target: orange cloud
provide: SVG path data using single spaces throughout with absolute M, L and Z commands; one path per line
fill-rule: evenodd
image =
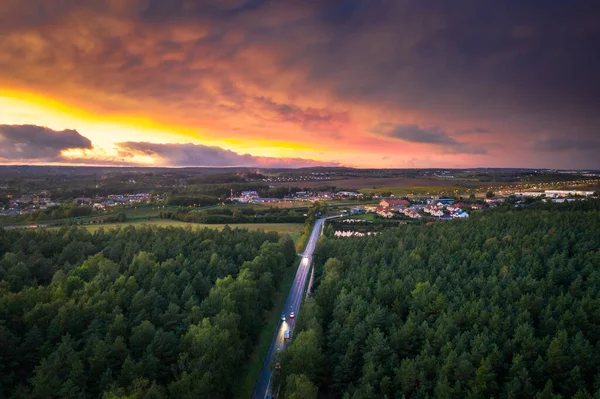
M 130 0 L 63 1 L 49 5 L 45 0 L 8 0 L 0 3 L 0 15 L 6 16 L 0 29 L 0 124 L 40 124 L 56 130 L 75 129 L 94 143 L 94 151 L 110 162 L 122 141 L 203 145 L 260 157 L 300 158 L 358 166 L 514 165 L 515 161 L 569 163 L 572 153 L 546 155 L 517 144 L 524 140 L 529 144 L 555 139 L 567 129 L 583 144 L 600 123 L 593 107 L 579 102 L 575 108 L 554 99 L 592 98 L 575 77 L 565 77 L 571 66 L 556 62 L 545 62 L 543 77 L 531 70 L 530 54 L 547 54 L 552 42 L 541 38 L 556 35 L 545 27 L 520 21 L 538 14 L 521 4 L 504 19 L 480 13 L 479 7 L 462 8 L 459 0 L 456 14 L 437 1 L 425 12 L 416 4 L 392 2 L 323 2 L 240 0 L 188 0 L 179 2 Z M 376 125 L 419 126 L 419 130 L 394 135 L 373 133 Z M 579 47 L 590 46 L 587 25 L 576 25 L 581 36 L 575 36 Z M 583 63 L 581 54 L 564 54 L 586 72 L 598 63 L 594 61 Z M 595 161 L 582 145 L 569 147 L 581 154 L 581 164 Z M 528 35 L 515 35 L 510 16 L 527 28 Z M 67 152 L 74 163 L 86 152 Z M 432 142 L 431 126 L 439 127 L 437 142 Z M 556 54 L 574 50 L 567 46 L 556 50 Z M 578 21 L 578 14 L 570 9 L 571 21 Z M 574 39 L 565 26 L 566 41 Z M 554 84 L 545 85 L 544 76 Z

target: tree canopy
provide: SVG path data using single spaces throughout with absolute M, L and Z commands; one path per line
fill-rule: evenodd
M 283 270 L 293 264 L 296 255 L 294 245 L 289 237 L 280 238 L 277 234 L 226 228 L 221 232 L 210 230 L 135 228 L 90 233 L 82 229 L 64 227 L 57 231 L 0 230 L 0 397 L 23 398 L 164 398 L 230 397 L 239 370 L 254 348 L 268 312 L 273 306 L 273 293 L 279 286 Z
M 315 290 L 300 312 L 294 341 L 280 357 L 281 369 L 278 382 L 285 397 L 294 397 L 300 388 L 309 391 L 312 384 L 329 397 L 358 398 L 428 398 L 519 398 L 590 397 L 600 389 L 600 201 L 587 201 L 568 204 L 549 204 L 527 209 L 506 208 L 474 215 L 471 219 L 431 225 L 410 225 L 386 231 L 374 237 L 337 239 L 321 238 L 314 257 L 316 264 Z

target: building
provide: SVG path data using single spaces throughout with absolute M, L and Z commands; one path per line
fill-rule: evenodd
M 518 192 L 520 193 L 515 193 L 516 196 L 523 197 L 539 197 L 545 194 L 546 193 L 540 192 Z
M 341 191 L 336 194 L 341 197 L 359 197 L 364 195 L 361 193 L 356 192 L 352 191 Z
M 451 212 L 461 211 L 464 206 L 464 204 L 460 203 L 460 202 L 455 204 L 449 205 L 448 204 L 447 210 Z
M 501 204 L 503 201 L 499 199 L 495 198 L 486 198 L 485 201 L 488 206 L 493 207 L 501 205 Z
M 386 218 L 390 218 L 394 216 L 392 211 L 388 208 L 384 207 L 378 207 L 376 213 L 381 216 Z
M 464 211 L 460 210 L 459 211 L 453 212 L 451 215 L 452 218 L 468 218 L 469 216 L 469 214 Z
M 548 197 L 555 197 L 553 198 L 559 197 L 576 196 L 580 196 L 585 197 L 594 195 L 594 191 L 590 191 L 570 190 L 546 190 L 544 194 Z
M 454 199 L 450 198 L 439 198 L 438 200 L 437 198 L 437 203 L 444 205 L 444 206 L 452 204 L 454 201 Z
M 485 208 L 483 205 L 479 204 L 472 204 L 471 207 L 472 210 L 481 210 Z
M 379 206 L 388 208 L 391 207 L 402 207 L 402 208 L 410 206 L 410 202 L 408 200 L 402 199 L 397 200 L 395 199 L 385 199 L 381 201 L 380 202 Z

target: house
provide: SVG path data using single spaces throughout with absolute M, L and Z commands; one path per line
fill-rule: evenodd
M 594 191 L 569 190 L 545 190 L 545 195 L 548 197 L 557 197 L 576 196 L 580 196 L 585 197 L 594 195 Z
M 354 207 L 356 208 L 351 208 L 351 213 L 356 214 L 361 214 L 365 213 L 365 209 L 358 207 Z
M 460 203 L 453 204 L 448 206 L 447 209 L 447 210 L 451 212 L 455 212 L 461 210 L 464 206 L 465 205 L 459 202 Z
M 383 207 L 378 207 L 376 213 L 381 216 L 386 218 L 390 218 L 393 217 L 393 213 L 389 208 Z
M 411 218 L 421 218 L 422 216 L 415 210 L 411 210 L 407 212 L 406 215 L 407 216 Z
M 359 197 L 364 195 L 361 193 L 356 192 L 352 191 L 341 191 L 336 194 L 341 197 Z
M 385 199 L 381 201 L 379 205 L 382 207 L 387 207 L 385 208 L 393 207 L 404 208 L 410 206 L 410 202 L 408 200 L 402 199 L 397 200 L 395 199 Z
M 454 201 L 454 199 L 450 198 L 439 198 L 437 201 L 438 204 L 442 204 L 443 206 L 452 204 Z
M 471 207 L 472 210 L 481 210 L 485 208 L 483 205 L 479 204 L 472 204 Z
M 377 212 L 377 207 L 375 206 L 366 206 L 365 208 L 367 213 L 373 213 Z
M 495 198 L 486 198 L 485 201 L 488 206 L 492 207 L 499 206 L 501 203 L 501 201 Z
M 469 216 L 469 214 L 464 211 L 460 210 L 451 214 L 451 217 L 454 218 L 468 218 Z

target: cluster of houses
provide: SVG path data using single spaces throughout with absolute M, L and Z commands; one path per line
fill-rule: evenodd
M 256 191 L 242 191 L 239 197 L 234 197 L 232 192 L 231 200 L 241 203 L 270 203 L 282 201 L 277 198 L 266 198 L 260 197 Z
M 230 200 L 241 203 L 264 203 L 287 202 L 305 201 L 309 202 L 313 202 L 321 200 L 340 199 L 355 199 L 363 197 L 365 194 L 353 191 L 341 191 L 337 192 L 329 191 L 318 191 L 320 192 L 303 191 L 297 192 L 284 197 L 283 199 L 279 198 L 263 198 L 255 191 L 244 191 L 238 196 L 231 195 Z
M 365 211 L 374 213 L 385 218 L 391 218 L 398 215 L 403 215 L 414 219 L 418 219 L 426 216 L 435 217 L 442 219 L 461 218 L 468 218 L 469 214 L 465 211 L 468 209 L 479 210 L 486 207 L 480 204 L 472 204 L 454 203 L 453 199 L 443 199 L 430 199 L 427 204 L 411 204 L 407 199 L 384 199 L 380 201 L 379 206 L 366 206 Z
M 285 197 L 284 200 L 290 201 L 301 200 L 311 201 L 312 202 L 321 200 L 336 199 L 356 199 L 360 198 L 364 196 L 362 193 L 354 191 L 318 191 L 314 192 L 308 191 L 300 191 Z
M 515 197 L 528 197 L 532 198 L 545 196 L 547 198 L 553 198 L 582 197 L 590 197 L 594 195 L 595 191 L 571 190 L 544 190 L 546 191 L 541 191 L 521 192 L 515 193 Z
M 24 196 L 16 198 L 10 198 L 7 209 L 0 209 L 0 215 L 8 216 L 13 215 L 21 215 L 30 213 L 35 211 L 42 210 L 65 203 L 60 201 L 52 200 L 47 192 L 43 192 L 38 194 Z M 93 198 L 85 197 L 79 197 L 72 201 L 81 206 L 89 206 L 99 210 L 121 205 L 131 205 L 145 203 L 149 203 L 152 199 L 152 195 L 148 193 L 138 193 L 134 194 L 127 194 L 109 195 L 106 197 L 97 197 Z
M 330 180 L 336 175 L 333 173 L 320 173 L 314 172 L 316 173 L 311 173 L 307 175 L 293 176 L 266 176 L 261 180 L 268 183 L 275 182 L 283 182 L 306 181 L 313 181 Z
M 146 203 L 150 203 L 152 199 L 152 195 L 148 193 L 136 193 L 134 194 L 119 194 L 109 195 L 106 197 L 98 197 L 94 198 L 80 197 L 74 200 L 77 204 L 91 206 L 98 210 L 105 209 L 121 205 L 134 205 Z
M 337 237 L 361 237 L 375 235 L 378 233 L 376 232 L 367 232 L 363 233 L 358 231 L 335 231 L 334 236 Z

